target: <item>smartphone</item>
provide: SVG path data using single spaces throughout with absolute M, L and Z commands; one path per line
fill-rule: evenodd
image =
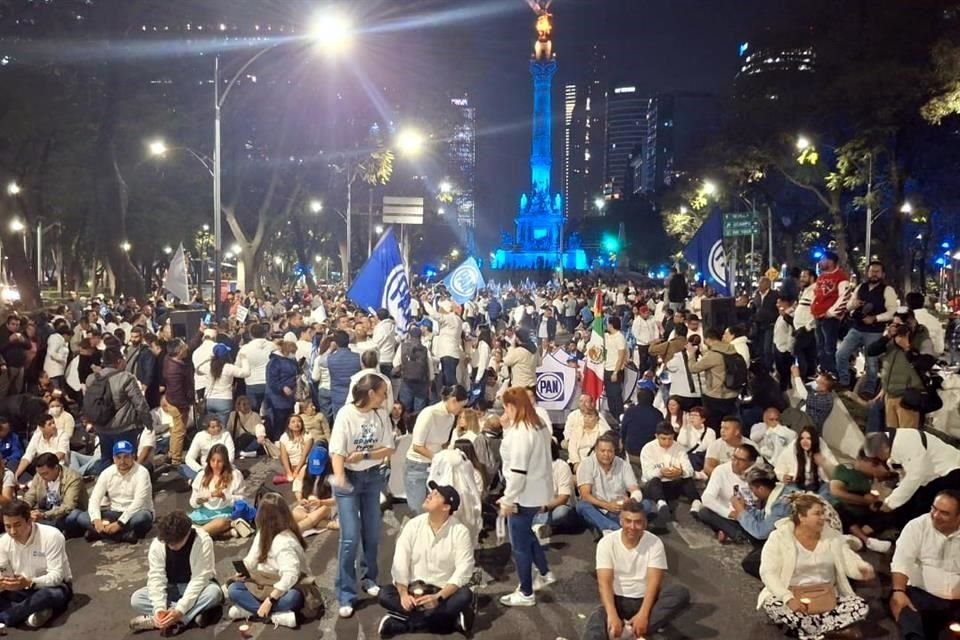
M 208 312 L 204 317 L 203 322 L 203 324 L 208 325 L 212 323 L 213 318 L 212 313 Z
M 246 566 L 243 561 L 239 560 L 233 560 L 233 566 L 236 572 L 240 575 L 247 579 L 251 579 L 251 574 Z
M 734 485 L 733 490 L 733 495 L 736 497 L 741 497 L 739 485 Z

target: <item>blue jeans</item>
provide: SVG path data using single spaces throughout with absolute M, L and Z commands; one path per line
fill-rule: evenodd
M 408 413 L 417 414 L 426 407 L 429 396 L 429 382 L 414 382 L 402 380 L 400 386 L 398 394 L 398 400 L 405 408 Z
M 591 529 L 598 531 L 602 533 L 608 530 L 619 530 L 621 527 L 618 514 L 602 510 L 584 500 L 579 500 L 576 505 L 576 511 Z
M 408 506 L 414 515 L 420 515 L 427 493 L 427 482 L 429 475 L 430 465 L 426 463 L 415 462 L 408 460 L 405 463 L 405 468 L 404 483 L 406 495 L 406 499 Z
M 215 416 L 219 419 L 221 424 L 225 429 L 234 404 L 232 400 L 224 399 L 208 399 L 206 402 L 207 413 Z
M 441 371 L 441 380 L 443 386 L 449 386 L 457 384 L 457 379 L 456 375 L 459 362 L 457 358 L 448 356 L 440 357 Z
M 576 522 L 577 518 L 576 512 L 568 504 L 563 504 L 547 512 L 539 512 L 534 516 L 533 525 L 540 525 L 549 524 L 553 530 L 572 528 Z
M 7 628 L 16 626 L 24 622 L 31 614 L 48 609 L 52 610 L 55 616 L 65 611 L 73 595 L 72 587 L 66 583 L 53 587 L 0 592 L 0 620 Z
M 223 598 L 221 589 L 217 583 L 211 581 L 204 588 L 196 600 L 192 608 L 185 613 L 183 620 L 187 624 L 202 612 L 217 606 L 221 604 Z M 132 608 L 139 614 L 153 616 L 155 612 L 147 587 L 142 587 L 133 593 L 130 603 Z M 182 598 L 188 585 L 187 583 L 169 583 L 167 587 L 167 607 L 172 609 Z
M 244 582 L 232 582 L 228 588 L 229 600 L 242 609 L 255 615 L 263 601 L 250 594 Z M 279 598 L 278 602 L 272 607 L 271 612 L 276 613 L 292 611 L 297 611 L 304 606 L 304 598 L 300 591 L 295 588 L 291 588 Z
M 82 454 L 78 452 L 71 452 L 69 465 L 69 468 L 77 472 L 82 476 L 96 475 L 97 467 L 100 462 L 101 458 L 90 455 Z
M 194 470 L 185 463 L 178 466 L 178 470 L 181 475 L 192 482 L 198 474 L 198 472 Z
M 533 593 L 532 582 L 532 569 L 535 564 L 541 575 L 545 575 L 549 570 L 544 552 L 539 541 L 533 533 L 532 526 L 539 507 L 517 506 L 517 512 L 508 518 L 508 526 L 511 539 L 512 553 L 520 582 L 520 590 L 523 594 L 528 596 Z
M 861 347 L 865 353 L 867 348 L 881 338 L 883 334 L 862 332 L 855 328 L 851 328 L 837 349 L 836 362 L 839 383 L 844 386 L 850 386 L 850 359 Z M 866 357 L 865 378 L 864 391 L 871 394 L 876 393 L 879 364 L 879 357 Z
M 822 318 L 817 320 L 816 327 L 816 336 L 817 350 L 820 367 L 824 370 L 836 374 L 837 359 L 836 354 L 840 320 L 833 318 Z
M 316 394 L 318 412 L 325 416 L 332 426 L 335 416 L 332 411 L 332 401 L 330 391 L 329 389 L 317 389 Z
M 251 409 L 255 412 L 259 412 L 265 396 L 266 386 L 265 384 L 246 384 L 246 394 L 250 402 Z
M 95 471 L 98 474 L 113 464 L 113 448 L 115 443 L 122 441 L 126 441 L 130 443 L 136 451 L 137 440 L 140 430 L 136 429 L 132 429 L 121 433 L 103 433 L 98 430 L 97 433 L 100 439 L 99 445 L 101 454 L 99 468 Z
M 378 576 L 378 562 L 377 558 L 381 527 L 380 494 L 383 488 L 383 477 L 379 469 L 375 467 L 364 471 L 346 471 L 346 477 L 352 488 L 348 490 L 334 488 L 334 495 L 339 512 L 340 532 L 338 559 L 338 569 L 335 585 L 338 601 L 341 606 L 353 606 L 357 598 L 358 590 L 356 564 L 359 546 L 361 542 L 366 569 L 366 578 L 376 584 Z
M 137 511 L 122 528 L 121 534 L 131 531 L 140 539 L 144 538 L 153 526 L 153 515 L 148 511 Z M 76 510 L 68 516 L 66 526 L 82 532 L 94 531 L 91 518 L 88 512 L 81 512 Z M 118 522 L 121 513 L 117 511 L 105 510 L 101 512 L 102 520 L 110 522 Z M 102 536 L 110 539 L 113 536 Z

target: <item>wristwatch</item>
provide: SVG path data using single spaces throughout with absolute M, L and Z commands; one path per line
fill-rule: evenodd
M 279 598 L 270 597 L 268 598 L 272 605 L 275 606 L 278 604 L 279 600 Z

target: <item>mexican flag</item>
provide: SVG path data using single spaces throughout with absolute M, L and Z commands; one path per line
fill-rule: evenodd
M 583 392 L 593 398 L 596 403 L 603 394 L 605 346 L 603 311 L 603 295 L 602 290 L 598 290 L 594 301 L 593 312 L 592 332 L 586 348 L 586 354 L 582 385 Z

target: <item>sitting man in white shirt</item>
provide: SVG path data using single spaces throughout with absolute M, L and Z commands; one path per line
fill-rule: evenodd
M 195 528 L 185 512 L 176 510 L 157 519 L 157 538 L 152 541 L 148 553 L 147 585 L 136 591 L 131 598 L 131 607 L 140 614 L 130 621 L 130 631 L 158 630 L 168 635 L 177 635 L 188 625 L 192 623 L 201 628 L 214 622 L 217 608 L 223 600 L 223 594 L 216 580 L 214 545 L 211 537 L 203 529 Z
M 459 631 L 467 635 L 472 627 L 472 609 L 473 595 L 469 586 L 474 570 L 473 544 L 468 529 L 452 516 L 460 506 L 460 496 L 453 487 L 429 482 L 430 491 L 422 507 L 423 513 L 415 517 L 404 526 L 396 542 L 392 570 L 393 584 L 380 588 L 379 603 L 389 612 L 381 619 L 378 631 L 382 639 L 405 633 L 446 634 Z
M 748 484 L 747 473 L 758 460 L 759 454 L 754 446 L 748 443 L 736 448 L 730 461 L 720 465 L 714 470 L 702 495 L 703 506 L 696 514 L 699 520 L 717 532 L 718 540 L 723 543 L 731 539 L 735 542 L 749 542 L 755 540 L 741 526 L 737 521 L 737 510 L 734 505 L 735 499 L 742 510 L 757 503 Z
M 65 548 L 65 538 L 57 528 L 32 522 L 30 506 L 23 501 L 15 500 L 2 508 L 3 522 L 6 532 L 0 538 L 0 623 L 9 628 L 25 623 L 28 628 L 41 628 L 53 617 L 65 611 L 73 595 L 71 570 Z
M 134 544 L 147 535 L 153 524 L 153 510 L 152 486 L 148 470 L 134 461 L 134 446 L 126 440 L 115 443 L 112 450 L 114 463 L 100 474 L 89 499 L 89 511 L 80 513 L 73 523 L 85 536 L 91 543 L 102 538 Z M 71 529 L 71 519 L 68 518 L 67 528 Z
M 617 456 L 618 440 L 616 435 L 608 432 L 598 438 L 594 452 L 584 459 L 577 472 L 577 482 L 580 498 L 576 505 L 576 511 L 598 537 L 620 527 L 619 513 L 625 500 L 630 497 L 638 502 L 642 501 L 642 494 L 631 465 L 622 458 Z
M 691 503 L 691 513 L 696 513 L 702 507 L 700 497 L 694 482 L 694 471 L 686 451 L 676 442 L 674 429 L 669 422 L 663 421 L 656 426 L 656 439 L 643 446 L 640 457 L 641 461 L 643 492 L 647 500 L 656 503 L 658 525 L 662 527 L 670 518 L 670 509 L 667 500 L 685 496 Z
M 797 432 L 790 428 L 780 424 L 780 411 L 773 406 L 765 410 L 763 414 L 763 421 L 752 426 L 750 433 L 750 440 L 758 445 L 759 452 L 763 458 L 771 464 L 775 464 L 782 451 L 790 446 L 797 437 Z
M 551 438 L 552 473 L 554 498 L 542 507 L 540 512 L 534 516 L 533 525 L 534 534 L 540 541 L 542 545 L 547 545 L 553 532 L 572 527 L 577 520 L 577 516 L 571 504 L 574 486 L 574 478 L 568 463 L 560 458 L 559 453 L 560 449 L 555 439 Z
M 709 477 L 718 465 L 731 461 L 734 450 L 742 444 L 746 443 L 751 445 L 759 451 L 759 447 L 753 442 L 742 435 L 743 428 L 740 419 L 735 416 L 726 416 L 721 419 L 720 438 L 711 443 L 707 448 L 704 466 L 704 473 Z
M 19 479 L 29 469 L 33 469 L 33 460 L 40 454 L 48 452 L 54 453 L 62 463 L 67 463 L 70 450 L 70 439 L 67 434 L 58 432 L 55 420 L 50 414 L 43 414 L 36 421 L 36 428 L 14 474 Z
M 904 640 L 920 640 L 939 637 L 949 624 L 954 636 L 958 633 L 953 625 L 960 619 L 960 491 L 944 490 L 937 494 L 929 514 L 920 516 L 908 522 L 901 532 L 891 564 L 892 589 L 890 607 Z
M 647 521 L 642 504 L 629 498 L 623 505 L 619 515 L 621 528 L 604 536 L 597 545 L 596 566 L 601 605 L 588 619 L 583 640 L 598 640 L 621 639 L 626 625 L 631 629 L 630 637 L 641 638 L 655 632 L 673 619 L 690 603 L 689 591 L 681 585 L 665 581 L 664 576 L 668 568 L 664 545 L 658 537 L 646 531 Z

